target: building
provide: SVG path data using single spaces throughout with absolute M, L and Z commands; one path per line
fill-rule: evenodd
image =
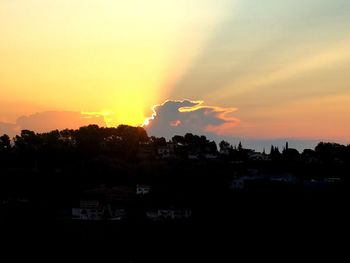
M 156 221 L 157 220 L 181 220 L 188 219 L 192 217 L 192 210 L 186 209 L 157 209 L 153 210 L 150 210 L 146 212 L 146 215 L 148 219 Z
M 148 159 L 153 158 L 155 157 L 154 150 L 154 148 L 148 143 L 144 143 L 140 145 L 139 149 L 137 154 L 138 158 L 144 159 Z
M 188 155 L 188 159 L 191 160 L 199 160 L 199 154 L 191 153 L 189 154 Z
M 117 207 L 110 205 L 106 206 L 108 213 L 106 213 L 106 220 L 110 220 L 119 221 L 125 219 L 127 216 L 126 212 L 124 208 Z
M 125 209 L 108 204 L 109 205 L 102 205 L 96 200 L 81 200 L 80 203 L 79 207 L 75 208 L 72 208 L 72 219 L 87 220 L 95 221 L 104 220 L 121 220 L 126 218 L 126 213 Z
M 341 178 L 327 178 L 324 180 L 326 183 L 333 184 L 338 184 L 342 182 Z
M 233 179 L 231 186 L 232 189 L 244 189 L 245 184 L 244 183 L 244 178 L 237 178 Z
M 149 193 L 151 189 L 151 187 L 147 185 L 143 185 L 139 184 L 136 187 L 136 194 L 139 195 L 145 195 L 149 194 Z
M 212 153 L 208 153 L 204 155 L 205 159 L 210 160 L 218 159 L 216 158 L 219 157 L 215 154 Z
M 97 200 L 80 200 L 80 206 L 76 208 L 72 208 L 72 219 L 89 220 L 101 220 L 103 219 L 105 210 L 103 206 L 101 206 Z
M 323 180 L 311 179 L 309 180 L 305 180 L 303 183 L 304 188 L 319 189 L 325 188 L 330 184 Z
M 228 156 L 230 153 L 230 149 L 231 151 L 230 147 L 225 147 L 221 149 L 220 150 L 220 154 L 223 155 Z
M 231 188 L 235 190 L 238 190 L 247 188 L 247 184 L 253 183 L 255 182 L 259 182 L 265 178 L 257 174 L 255 175 L 253 171 L 252 174 L 252 175 L 237 177 L 234 178 L 231 183 Z
M 162 159 L 171 159 L 176 157 L 175 154 L 175 144 L 173 143 L 168 142 L 165 146 L 161 146 L 157 148 L 157 155 Z
M 270 176 L 269 180 L 272 182 L 277 182 L 291 184 L 297 184 L 299 181 L 299 179 L 295 176 L 291 174 L 279 174 L 281 175 L 276 175 Z
M 248 158 L 253 161 L 269 161 L 270 159 L 268 155 L 262 153 L 254 152 L 256 151 L 252 151 L 248 153 Z

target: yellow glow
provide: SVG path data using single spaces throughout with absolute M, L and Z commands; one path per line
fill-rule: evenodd
M 346 93 L 350 86 L 350 44 L 349 35 L 350 15 L 350 1 L 339 0 L 321 1 L 316 8 L 307 1 L 283 0 L 277 1 L 245 0 L 50 0 L 0 0 L 0 122 L 16 123 L 16 119 L 20 116 L 46 111 L 59 111 L 80 112 L 87 116 L 103 116 L 108 126 L 123 124 L 147 126 L 157 113 L 149 107 L 166 100 L 191 98 L 204 100 L 219 118 L 235 124 L 239 123 L 229 114 L 238 106 L 240 123 L 234 130 L 231 126 L 207 127 L 209 131 L 222 135 L 259 137 L 333 136 L 349 139 L 347 120 L 350 110 L 340 95 Z M 208 106 L 203 106 L 200 100 L 196 106 L 180 108 L 180 112 L 194 113 Z M 332 116 L 332 124 L 321 123 L 324 115 Z M 326 99 L 321 100 L 322 95 L 334 104 L 328 113 L 324 109 L 329 106 Z
M 149 106 L 163 100 L 167 93 L 167 86 L 183 72 L 200 48 L 214 26 L 222 17 L 223 8 L 212 1 L 156 0 L 149 1 L 137 0 L 132 1 L 90 0 L 62 0 L 58 1 L 32 0 L 21 1 L 15 0 L 0 2 L 0 76 L 1 96 L 14 105 L 18 100 L 34 106 L 34 111 L 44 110 L 69 110 L 87 112 L 108 112 L 106 120 L 109 126 L 124 123 L 132 125 L 140 125 L 149 114 Z M 21 112 L 18 114 L 27 114 L 33 112 Z

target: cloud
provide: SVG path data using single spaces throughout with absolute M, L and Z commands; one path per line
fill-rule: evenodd
M 17 119 L 16 123 L 0 123 L 0 134 L 8 134 L 9 136 L 13 136 L 17 134 L 24 129 L 32 130 L 36 132 L 46 132 L 58 129 L 60 130 L 68 128 L 74 129 L 91 124 L 96 124 L 100 126 L 106 126 L 106 124 L 103 116 L 97 114 L 91 113 L 84 113 L 68 111 L 45 111 L 26 116 L 22 116 Z
M 149 135 L 169 138 L 175 135 L 182 135 L 189 132 L 197 134 L 202 134 L 206 135 L 210 134 L 223 135 L 229 135 L 239 123 L 239 120 L 231 114 L 237 110 L 234 108 L 227 108 L 203 105 L 204 101 L 197 101 L 185 100 L 181 101 L 171 100 L 166 100 L 163 104 L 154 106 L 152 116 L 146 119 L 144 123 L 144 127 L 147 131 Z
M 10 136 L 11 137 L 12 137 L 18 133 L 17 127 L 18 128 L 16 124 L 4 122 L 0 122 L 0 136 L 4 134 L 6 134 Z

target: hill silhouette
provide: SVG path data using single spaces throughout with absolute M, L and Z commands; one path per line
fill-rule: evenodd
M 233 236 L 231 241 L 237 245 L 251 237 L 267 245 L 265 235 L 282 241 L 288 236 L 301 236 L 312 231 L 312 237 L 319 238 L 319 232 L 314 229 L 322 229 L 323 234 L 332 238 L 322 239 L 323 244 L 328 244 L 336 238 L 333 234 L 347 229 L 348 218 L 346 211 L 350 164 L 350 146 L 322 142 L 314 149 L 303 150 L 302 154 L 286 145 L 282 150 L 272 145 L 270 152 L 257 152 L 244 148 L 243 144 L 232 145 L 223 140 L 219 145 L 205 137 L 189 133 L 184 136 L 174 136 L 169 142 L 164 138 L 149 137 L 143 128 L 123 125 L 113 128 L 101 128 L 96 125 L 90 125 L 74 130 L 57 130 L 46 133 L 40 133 L 24 130 L 12 139 L 6 135 L 0 136 L 0 225 L 2 232 L 9 236 L 20 235 L 28 241 L 34 235 L 44 239 L 57 238 L 85 241 L 108 241 L 125 248 L 123 256 L 130 260 L 128 251 L 132 247 L 152 252 L 152 244 L 157 244 L 165 250 L 175 246 L 174 240 L 185 239 L 189 242 L 200 242 L 210 237 L 211 242 L 219 237 L 219 233 Z M 136 244 L 129 245 L 136 240 Z

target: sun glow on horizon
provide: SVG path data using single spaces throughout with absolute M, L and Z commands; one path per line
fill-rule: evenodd
M 40 110 L 37 104 L 46 110 L 70 110 L 84 112 L 101 112 L 109 126 L 125 123 L 132 125 L 142 125 L 149 112 L 149 106 L 165 99 L 172 83 L 183 73 L 211 35 L 212 30 L 224 19 L 225 7 L 229 1 L 225 0 L 215 3 L 211 0 L 191 1 L 180 0 L 126 1 L 95 0 L 59 1 L 32 0 L 22 1 L 14 1 L 0 2 L 0 58 L 1 92 L 0 105 L 5 98 L 15 106 L 23 101 L 34 106 L 32 112 L 20 112 L 19 115 L 26 115 Z M 0 119 L 7 116 L 0 112 Z
M 46 112 L 70 112 L 70 121 L 63 121 L 65 114 L 59 115 L 61 123 L 73 126 L 93 120 L 102 125 L 113 127 L 123 124 L 148 128 L 157 116 L 158 107 L 166 106 L 160 102 L 184 102 L 184 98 L 196 99 L 183 104 L 174 114 L 180 116 L 192 116 L 186 121 L 196 123 L 196 117 L 210 124 L 194 130 L 224 135 L 256 138 L 285 137 L 327 138 L 331 137 L 348 141 L 350 137 L 348 117 L 350 113 L 347 103 L 350 80 L 350 41 L 348 33 L 350 29 L 350 1 L 344 0 L 264 0 L 151 0 L 74 0 L 49 1 L 45 0 L 12 0 L 0 2 L 0 133 L 16 125 L 18 119 L 49 118 Z M 166 121 L 168 132 L 190 126 L 184 120 L 175 117 Z M 231 106 L 239 108 L 239 121 L 233 116 L 236 109 Z M 301 105 L 302 110 L 296 110 L 294 105 Z M 328 111 L 324 110 L 325 105 L 333 108 Z M 43 124 L 39 128 L 55 126 Z M 323 122 L 326 114 L 329 122 Z M 326 104 L 327 98 L 333 104 Z

